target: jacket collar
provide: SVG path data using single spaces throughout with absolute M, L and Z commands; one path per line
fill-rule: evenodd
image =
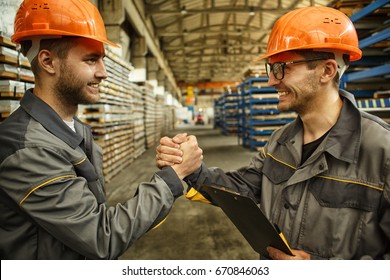
M 360 142 L 361 140 L 361 114 L 359 110 L 356 106 L 356 102 L 352 94 L 340 89 L 339 93 L 343 101 L 343 105 L 338 119 L 336 123 L 332 128 L 325 140 L 326 141 L 324 151 L 326 151 L 335 157 L 350 163 L 356 163 L 358 159 Z M 279 144 L 284 144 L 289 141 L 299 133 L 303 133 L 303 123 L 299 116 L 289 125 L 278 140 Z
M 21 107 L 34 119 L 40 123 L 44 128 L 63 141 L 67 144 L 74 149 L 79 146 L 83 139 L 84 138 L 75 133 L 69 128 L 55 111 L 47 104 L 39 98 L 33 94 L 33 90 L 29 88 L 25 93 L 20 103 Z

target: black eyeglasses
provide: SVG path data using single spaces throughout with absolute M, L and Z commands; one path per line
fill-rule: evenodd
M 267 63 L 265 64 L 266 68 L 266 71 L 268 78 L 270 75 L 271 70 L 274 76 L 277 80 L 282 80 L 284 77 L 284 70 L 286 65 L 308 62 L 314 61 L 325 60 L 324 58 L 312 58 L 314 59 L 299 60 L 288 62 L 276 62 L 272 64 L 271 63 Z

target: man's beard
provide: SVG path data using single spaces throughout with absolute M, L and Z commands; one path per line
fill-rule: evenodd
M 290 92 L 294 97 L 287 103 L 280 107 L 278 103 L 278 109 L 283 112 L 287 112 L 292 111 L 299 113 L 297 114 L 302 114 L 310 111 L 318 91 L 318 84 L 313 76 L 309 76 L 301 83 L 304 85 L 303 87 L 289 86 L 286 90 Z
M 60 75 L 59 79 L 55 85 L 55 92 L 57 96 L 61 102 L 67 105 L 72 106 L 76 106 L 79 104 L 91 104 L 96 103 L 96 100 L 91 98 L 84 92 L 86 87 L 86 83 L 78 78 L 77 76 L 73 74 L 72 70 L 64 63 L 60 68 Z

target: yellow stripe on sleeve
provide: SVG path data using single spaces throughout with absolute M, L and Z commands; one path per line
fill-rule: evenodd
M 77 162 L 72 165 L 79 165 L 84 162 L 87 158 L 86 155 L 83 159 L 78 162 Z
M 22 204 L 33 192 L 42 187 L 57 180 L 67 178 L 76 178 L 76 176 L 74 175 L 63 175 L 65 176 L 61 176 L 53 178 L 35 187 L 20 201 L 19 205 L 21 206 Z

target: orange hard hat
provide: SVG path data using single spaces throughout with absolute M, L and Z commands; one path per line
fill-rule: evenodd
M 118 45 L 112 42 L 107 39 L 106 32 L 103 20 L 97 8 L 88 0 L 24 0 L 20 6 L 17 12 L 14 23 L 14 34 L 11 38 L 14 43 L 19 43 L 24 40 L 30 40 L 38 37 L 48 38 L 62 36 L 76 36 L 88 38 L 108 44 L 112 46 L 119 47 Z
M 307 50 L 335 52 L 350 55 L 350 61 L 354 61 L 360 59 L 362 55 L 362 51 L 358 47 L 358 36 L 353 24 L 347 16 L 338 10 L 329 7 L 317 6 L 312 6 L 294 10 L 282 16 L 275 24 L 270 34 L 266 54 L 257 60 L 261 60 L 282 52 L 296 50 Z

